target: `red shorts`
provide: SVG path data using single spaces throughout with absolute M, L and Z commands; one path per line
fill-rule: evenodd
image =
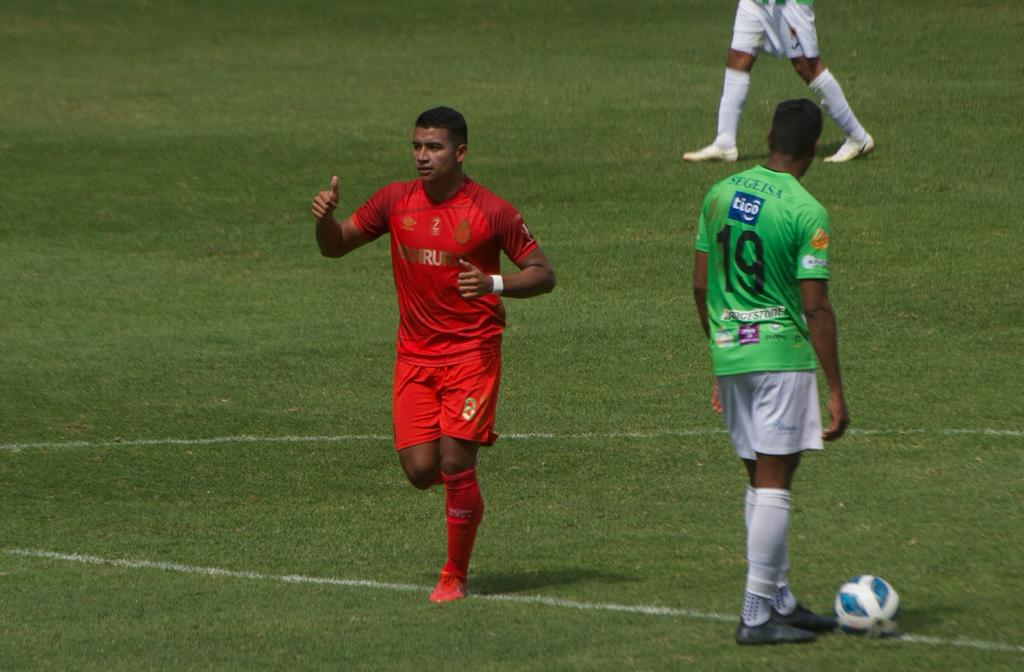
M 497 437 L 493 430 L 500 380 L 501 356 L 497 354 L 480 359 L 444 366 L 420 366 L 397 360 L 395 365 L 392 406 L 394 430 L 394 444 L 396 450 L 437 440 L 442 435 L 479 443 L 488 446 L 493 444 Z

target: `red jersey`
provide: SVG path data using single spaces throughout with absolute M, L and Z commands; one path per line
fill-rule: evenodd
M 397 342 L 398 359 L 419 365 L 434 366 L 452 364 L 500 352 L 501 335 L 505 325 L 505 311 L 499 296 L 492 295 L 466 300 L 458 292 L 457 277 L 461 269 L 457 259 L 464 258 L 487 274 L 500 274 L 500 252 L 504 253 L 517 264 L 537 246 L 515 207 L 466 177 L 457 194 L 442 202 L 432 201 L 419 179 L 391 184 L 381 189 L 354 213 L 353 222 L 362 235 L 371 240 L 390 232 L 392 264 L 400 315 Z

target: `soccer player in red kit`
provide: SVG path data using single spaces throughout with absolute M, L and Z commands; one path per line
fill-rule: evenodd
M 484 508 L 476 473 L 478 447 L 495 442 L 494 422 L 501 367 L 501 338 L 506 315 L 500 297 L 525 298 L 551 291 L 555 283 L 554 270 L 514 207 L 465 175 L 463 169 L 468 137 L 466 120 L 456 110 L 438 106 L 418 116 L 411 142 L 418 179 L 386 185 L 341 223 L 332 216 L 338 204 L 338 177 L 332 177 L 329 190 L 318 192 L 312 203 L 318 245 L 323 256 L 340 257 L 389 232 L 392 266 L 400 313 L 392 403 L 395 448 L 407 478 L 418 489 L 444 484 L 448 547 L 447 560 L 429 600 L 443 603 L 463 597 L 472 547 Z M 520 270 L 501 276 L 500 255 L 503 251 Z

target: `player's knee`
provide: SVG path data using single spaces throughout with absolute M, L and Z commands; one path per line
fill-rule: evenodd
M 749 72 L 753 66 L 755 58 L 754 56 L 745 52 L 734 49 L 730 49 L 728 53 L 726 67 L 729 69 L 744 72 Z
M 437 468 L 427 469 L 407 469 L 405 471 L 407 478 L 412 485 L 418 489 L 425 490 L 441 482 L 440 472 Z
M 460 455 L 458 456 L 442 456 L 441 470 L 446 474 L 456 474 L 474 468 L 476 464 L 475 456 L 470 456 Z
M 795 72 L 809 85 L 824 69 L 819 59 L 798 58 L 791 61 Z
M 440 467 L 436 462 L 428 460 L 422 460 L 420 461 L 403 461 L 402 466 L 405 474 L 408 480 L 414 487 L 424 490 L 441 483 L 440 471 Z

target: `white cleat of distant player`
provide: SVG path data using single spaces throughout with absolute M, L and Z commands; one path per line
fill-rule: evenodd
M 832 155 L 822 160 L 827 163 L 834 163 L 845 162 L 868 154 L 874 149 L 875 145 L 873 138 L 870 134 L 866 134 L 865 140 L 858 142 L 848 137 L 844 144 Z
M 714 143 L 704 148 L 696 151 L 684 153 L 683 160 L 690 162 L 718 161 L 727 162 L 735 162 L 738 157 L 738 149 L 734 146 L 725 150 Z

